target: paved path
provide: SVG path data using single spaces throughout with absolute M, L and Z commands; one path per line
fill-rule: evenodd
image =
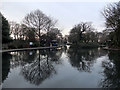
M 62 46 L 53 46 L 51 47 L 39 47 L 31 48 L 27 48 L 15 49 L 4 50 L 0 50 L 0 52 L 7 52 L 18 51 L 31 50 L 44 49 L 57 48 L 58 48 Z

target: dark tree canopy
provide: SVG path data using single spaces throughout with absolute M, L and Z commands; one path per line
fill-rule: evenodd
M 106 20 L 106 25 L 107 27 L 112 29 L 115 30 L 119 28 L 120 28 L 120 2 L 112 4 L 111 4 L 107 7 L 106 7 L 102 13 Z
M 2 14 L 2 41 L 3 45 L 5 43 L 7 43 L 11 41 L 10 36 L 10 32 L 9 34 L 10 30 L 9 23 L 8 22 L 4 16 Z
M 111 42 L 111 46 L 118 47 L 120 47 L 120 2 L 112 4 L 111 4 L 107 7 L 106 7 L 102 13 L 105 18 L 106 22 L 106 27 L 109 29 L 107 30 L 111 30 L 110 36 Z
M 69 37 L 69 42 L 73 43 L 74 44 L 78 44 L 76 43 L 83 42 L 84 41 L 86 36 L 85 33 L 86 32 L 94 30 L 93 29 L 90 23 L 86 22 L 81 22 L 81 23 L 76 25 L 71 29 Z

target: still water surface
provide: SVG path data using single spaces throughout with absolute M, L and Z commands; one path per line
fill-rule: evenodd
M 2 84 L 3 88 L 88 88 L 115 87 L 119 88 L 120 86 L 120 52 L 114 51 L 105 51 L 99 48 L 97 49 L 79 49 L 67 48 L 67 47 L 61 50 L 43 50 L 23 51 L 15 52 L 3 53 L 2 56 L 3 60 L 2 65 Z

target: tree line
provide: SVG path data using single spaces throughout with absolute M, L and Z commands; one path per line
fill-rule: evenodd
M 59 44 L 60 43 L 62 38 L 63 38 L 62 35 L 61 30 L 59 30 L 59 29 L 55 27 L 57 22 L 58 21 L 49 16 L 45 15 L 42 11 L 38 10 L 34 10 L 36 11 L 33 11 L 27 14 L 24 18 L 21 24 L 17 23 L 18 22 L 10 21 L 8 22 L 5 18 L 2 18 L 3 23 L 4 25 L 2 27 L 3 35 L 2 33 L 3 43 L 8 43 L 8 40 L 10 37 L 11 36 L 14 43 L 10 44 L 9 43 L 10 47 L 15 48 L 13 44 L 17 43 L 15 42 L 19 43 L 19 47 L 15 47 L 17 48 L 21 47 L 25 47 L 20 44 L 21 42 L 23 43 L 34 42 L 35 46 L 50 46 L 50 45 L 52 41 L 52 40 L 56 40 Z M 6 36 L 5 34 L 9 34 Z M 1 16 L 3 17 L 3 15 Z M 4 31 L 5 33 L 4 35 Z M 5 27 L 5 30 L 4 29 Z
M 106 23 L 105 21 L 106 29 L 102 32 L 98 32 L 93 28 L 92 23 L 88 22 L 81 22 L 73 27 L 70 31 L 70 34 L 69 34 L 67 39 L 63 39 L 63 37 L 60 30 L 58 28 L 54 28 L 56 27 L 57 20 L 56 20 L 49 16 L 45 15 L 42 11 L 38 10 L 32 11 L 25 16 L 21 24 L 11 21 L 8 22 L 4 16 L 2 14 L 2 39 L 3 43 L 8 43 L 12 41 L 15 43 L 18 42 L 19 44 L 20 45 L 21 42 L 26 43 L 31 42 L 35 42 L 35 46 L 50 46 L 50 42 L 51 44 L 52 40 L 56 40 L 60 43 L 61 42 L 69 42 L 71 45 L 76 46 L 94 46 L 96 47 L 100 45 L 103 45 L 114 48 L 119 48 L 120 46 L 120 7 L 120 2 L 119 2 L 108 5 L 103 11 L 102 14 L 104 16 Z M 10 38 L 10 34 L 13 38 L 13 39 Z M 13 44 L 10 45 L 13 46 Z M 21 47 L 23 46 L 19 46 L 19 47 Z M 24 46 L 26 45 L 22 45 Z
M 68 38 L 69 42 L 73 45 L 76 46 L 80 46 L 84 43 L 85 44 L 86 42 L 86 45 L 82 45 L 85 46 L 89 44 L 87 43 L 97 42 L 98 39 L 97 34 L 97 33 L 93 31 L 96 29 L 93 28 L 91 23 L 89 22 L 82 22 L 76 25 L 71 29 L 70 34 Z
M 111 48 L 120 48 L 120 2 L 116 3 L 114 3 L 109 5 L 103 10 L 102 15 L 104 16 L 106 23 L 105 21 L 106 29 L 102 31 L 104 32 L 96 32 L 91 23 L 87 22 L 82 22 L 76 25 L 71 29 L 70 34 L 68 39 L 70 43 L 74 46 L 79 46 L 83 47 L 88 46 L 86 47 L 92 46 L 92 47 L 96 46 L 103 45 L 107 46 Z

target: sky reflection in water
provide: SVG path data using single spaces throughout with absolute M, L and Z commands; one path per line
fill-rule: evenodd
M 114 51 L 114 52 L 109 51 L 105 51 L 101 49 L 76 49 L 71 48 L 67 49 L 67 47 L 62 50 L 42 50 L 13 52 L 8 53 L 4 53 L 2 54 L 3 60 L 2 67 L 3 77 L 2 75 L 3 88 L 88 88 L 107 87 L 120 87 L 120 52 Z

